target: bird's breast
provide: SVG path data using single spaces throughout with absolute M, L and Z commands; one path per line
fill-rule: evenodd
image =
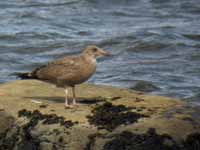
M 86 59 L 82 60 L 81 64 L 75 72 L 77 72 L 72 75 L 70 80 L 71 84 L 75 85 L 76 84 L 80 84 L 87 80 L 95 73 L 96 69 L 96 60 L 89 60 L 91 59 L 87 60 L 89 59 L 84 60 Z
M 93 61 L 87 62 L 81 67 L 81 71 L 79 75 L 80 77 L 80 82 L 83 82 L 87 80 L 95 73 L 96 69 L 96 61 L 92 60 Z

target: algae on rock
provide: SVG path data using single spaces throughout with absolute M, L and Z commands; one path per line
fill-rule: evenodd
M 117 88 L 109 86 L 104 86 L 87 84 L 83 84 L 77 87 L 77 94 L 79 105 L 80 106 L 69 110 L 64 108 L 64 94 L 63 89 L 57 88 L 47 83 L 34 80 L 21 80 L 0 85 L 0 93 L 2 93 L 0 99 L 0 150 L 14 150 L 27 148 L 31 149 L 50 150 L 58 149 L 65 150 L 101 150 L 114 149 L 116 145 L 115 143 L 119 144 L 118 148 L 123 147 L 128 149 L 127 144 L 131 148 L 136 147 L 134 138 L 141 139 L 137 144 L 142 146 L 140 150 L 145 150 L 142 147 L 151 147 L 148 143 L 153 144 L 157 141 L 159 141 L 155 148 L 159 147 L 166 148 L 166 142 L 179 147 L 177 144 L 183 142 L 181 150 L 194 150 L 199 143 L 200 121 L 198 117 L 200 114 L 200 110 L 193 107 L 189 107 L 186 103 L 170 98 L 152 95 L 145 95 L 144 93 L 131 90 Z M 129 143 L 126 137 L 128 137 L 132 143 Z M 188 144 L 193 146 L 188 149 Z M 39 101 L 42 103 L 33 103 Z M 156 129 L 149 131 L 152 128 Z

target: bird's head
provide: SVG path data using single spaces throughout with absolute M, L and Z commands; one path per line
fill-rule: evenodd
M 109 53 L 98 47 L 94 45 L 89 45 L 91 46 L 87 46 L 84 50 L 83 53 L 85 54 L 93 57 L 96 58 L 104 56 L 110 56 L 110 53 Z

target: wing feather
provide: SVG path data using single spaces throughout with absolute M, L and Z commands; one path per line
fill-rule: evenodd
M 38 79 L 47 80 L 49 80 L 53 82 L 56 82 L 58 78 L 62 77 L 63 79 L 68 80 L 72 79 L 74 74 L 75 75 L 78 74 L 78 73 L 80 69 L 80 63 L 75 63 L 82 61 L 80 60 L 81 58 L 79 57 L 69 57 L 69 56 L 61 59 L 55 60 L 57 61 L 50 62 L 45 66 L 38 69 L 37 68 L 35 73 Z

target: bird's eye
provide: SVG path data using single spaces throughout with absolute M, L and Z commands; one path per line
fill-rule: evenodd
M 98 49 L 97 48 L 93 48 L 93 52 L 97 52 Z

